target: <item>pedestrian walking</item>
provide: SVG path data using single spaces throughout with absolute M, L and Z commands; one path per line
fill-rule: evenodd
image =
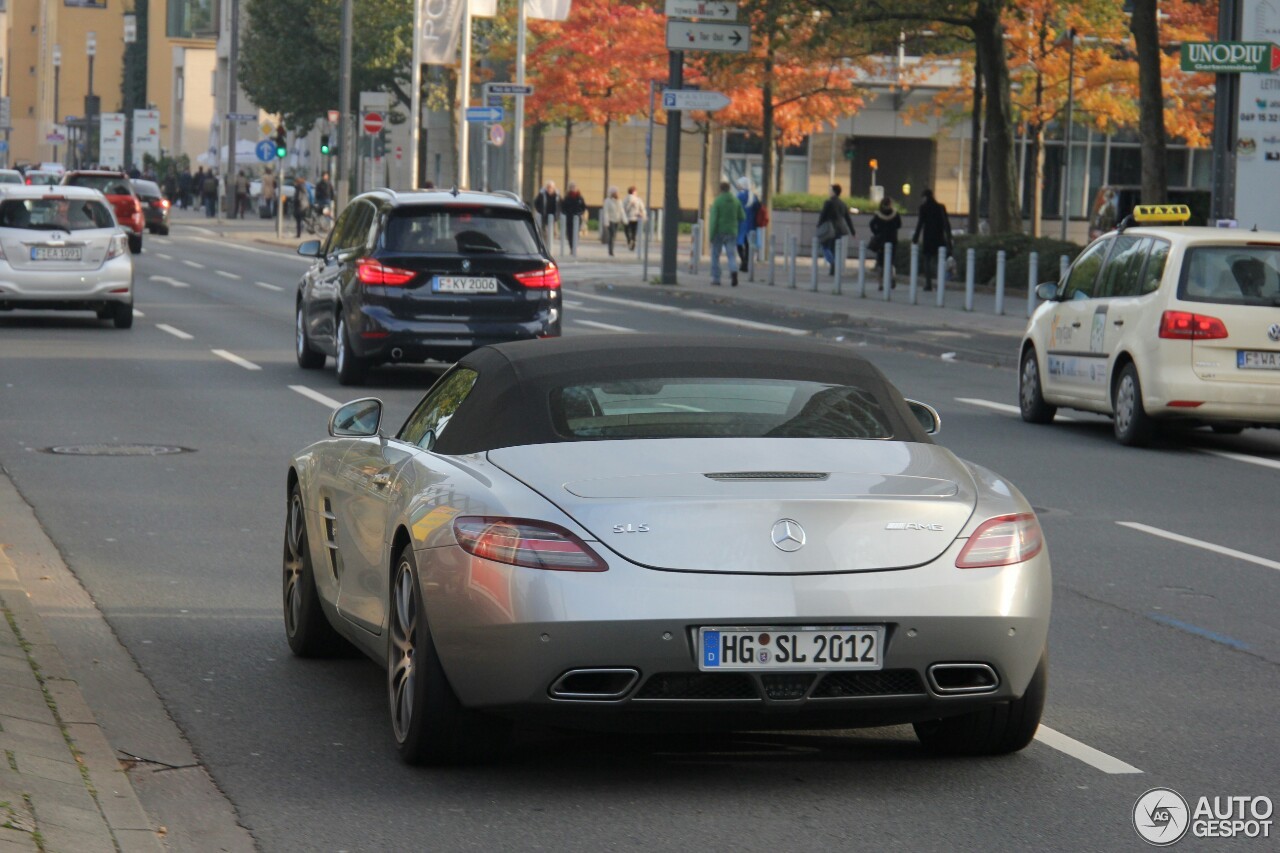
M 833 184 L 829 198 L 824 203 L 820 212 L 817 235 L 825 258 L 829 266 L 829 274 L 834 275 L 836 262 L 835 249 L 837 241 L 842 237 L 853 237 L 856 231 L 849 209 L 841 197 L 842 185 Z
M 264 172 L 261 183 L 261 195 L 262 205 L 266 212 L 266 216 L 275 217 L 276 213 L 276 177 L 272 170 L 268 167 Z M 260 210 L 260 216 L 264 215 Z
M 540 227 L 542 231 L 544 241 L 550 243 L 554 236 L 554 226 L 560 211 L 560 204 L 561 200 L 554 181 L 547 181 L 544 187 L 536 196 L 534 202 L 534 208 L 538 215 Z
M 608 188 L 608 195 L 601 209 L 601 215 L 600 219 L 602 240 L 607 246 L 609 255 L 614 256 L 614 244 L 618 229 L 626 224 L 626 215 L 622 202 L 619 197 L 619 191 L 616 186 Z
M 873 236 L 868 247 L 876 255 L 875 269 L 883 271 L 886 260 L 886 247 L 893 246 L 893 257 L 897 257 L 897 247 L 898 233 L 902 226 L 902 220 L 890 197 L 885 196 L 870 220 L 870 229 Z
M 240 170 L 234 182 L 234 191 L 235 207 L 233 212 L 234 218 L 241 218 L 243 219 L 248 208 L 250 199 L 249 192 L 249 181 L 244 170 Z
M 736 243 L 741 225 L 746 220 L 746 213 L 738 197 L 734 195 L 729 181 L 722 181 L 720 185 L 720 193 L 713 202 L 709 212 L 708 227 L 711 249 L 711 283 L 715 286 L 721 285 L 720 255 L 722 250 L 727 264 L 730 270 L 730 282 L 735 288 L 738 284 L 738 273 L 735 254 L 731 247 Z
M 565 217 L 565 227 L 571 254 L 576 252 L 578 241 L 579 233 L 583 227 L 587 211 L 587 206 L 584 198 L 574 182 L 569 182 L 562 203 L 562 211 Z
M 744 272 L 748 271 L 750 254 L 754 243 L 761 202 L 760 198 L 751 189 L 751 181 L 747 176 L 743 176 L 738 179 L 739 190 L 737 197 L 744 210 L 745 218 L 739 228 L 737 239 L 738 265 L 739 271 Z
M 626 217 L 625 233 L 629 249 L 635 251 L 637 244 L 637 236 L 640 225 L 647 217 L 647 210 L 644 200 L 638 195 L 636 186 L 630 186 L 627 191 L 627 195 L 623 202 L 623 206 Z
M 308 185 L 304 177 L 299 176 L 294 180 L 293 213 L 296 224 L 296 239 L 301 237 L 304 224 L 311 202 Z
M 166 173 L 163 183 L 163 195 L 170 201 L 171 205 L 175 204 L 179 201 L 178 188 L 178 180 L 174 171 L 171 170 Z
M 918 211 L 918 219 L 912 242 L 921 244 L 921 262 L 924 267 L 926 292 L 933 289 L 933 278 L 936 268 L 939 248 L 945 247 L 950 255 L 954 255 L 954 246 L 951 226 L 945 206 L 936 200 L 931 189 L 924 189 L 922 195 L 924 200 Z
M 330 179 L 330 172 L 324 171 L 314 188 L 314 196 L 316 206 L 321 209 L 332 203 L 335 194 L 333 186 Z
M 178 193 L 177 204 L 184 210 L 190 210 L 192 203 L 193 181 L 193 176 L 189 169 L 189 166 L 185 166 L 178 178 Z
M 202 182 L 202 200 L 205 210 L 207 218 L 212 218 L 216 215 L 217 209 L 218 179 L 215 171 L 211 170 L 206 172 Z

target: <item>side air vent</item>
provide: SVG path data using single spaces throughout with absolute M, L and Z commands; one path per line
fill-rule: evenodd
M 829 479 L 829 474 L 824 472 L 769 471 L 756 471 L 754 472 L 735 472 L 707 473 L 703 475 L 707 478 L 720 481 L 767 480 L 789 480 L 822 481 Z

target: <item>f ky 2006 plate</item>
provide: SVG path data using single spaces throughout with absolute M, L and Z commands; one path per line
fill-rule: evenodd
M 699 629 L 699 669 L 705 671 L 742 670 L 771 671 L 876 670 L 883 667 L 884 626 L 845 626 L 815 627 L 780 626 L 776 627 L 703 627 Z
M 487 293 L 498 293 L 499 285 L 497 278 L 487 277 L 437 276 L 432 279 L 432 291 L 442 293 L 466 294 Z

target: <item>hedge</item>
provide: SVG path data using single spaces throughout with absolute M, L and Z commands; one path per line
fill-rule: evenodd
M 823 204 L 830 196 L 826 195 L 803 193 L 780 193 L 775 195 L 771 199 L 773 210 L 777 211 L 786 210 L 820 213 Z M 868 198 L 843 198 L 847 205 L 863 213 L 872 211 L 879 205 Z
M 1066 255 L 1070 261 L 1084 248 L 1080 245 L 1046 237 L 1034 238 L 1024 234 L 1000 235 L 957 235 L 954 239 L 957 270 L 952 280 L 962 283 L 966 280 L 967 251 L 972 247 L 975 251 L 975 281 L 978 286 L 994 286 L 997 268 L 997 254 L 1001 249 L 1006 252 L 1006 288 L 1024 288 L 1028 281 L 1030 252 L 1038 252 L 1038 278 L 1040 282 L 1058 280 L 1059 256 Z M 895 249 L 900 253 L 894 260 L 895 271 L 909 275 L 910 261 L 910 240 L 905 230 Z

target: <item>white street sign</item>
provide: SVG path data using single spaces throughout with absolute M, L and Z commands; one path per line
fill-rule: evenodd
M 689 90 L 665 90 L 662 95 L 662 107 L 668 111 L 698 111 L 713 112 L 724 108 L 730 105 L 731 99 L 722 93 L 713 91 Z
M 693 22 L 669 19 L 667 23 L 666 36 L 666 48 L 675 51 L 692 51 L 747 52 L 750 48 L 750 27 L 746 25 Z
M 156 110 L 135 110 L 133 116 L 133 158 L 135 163 L 142 164 L 144 155 L 148 154 L 154 159 L 158 160 L 161 153 L 161 140 L 160 136 L 161 128 L 160 113 Z
M 680 18 L 694 18 L 705 20 L 732 22 L 738 20 L 738 2 L 715 2 L 715 0 L 666 0 L 665 13 L 667 17 Z
M 506 83 L 489 83 L 485 85 L 489 94 L 497 96 L 515 96 L 520 95 L 527 96 L 532 95 L 534 91 L 534 87 L 530 85 Z
M 100 140 L 98 160 L 103 167 L 110 168 L 121 168 L 125 165 L 124 160 L 125 115 L 121 113 L 105 113 L 100 115 Z

